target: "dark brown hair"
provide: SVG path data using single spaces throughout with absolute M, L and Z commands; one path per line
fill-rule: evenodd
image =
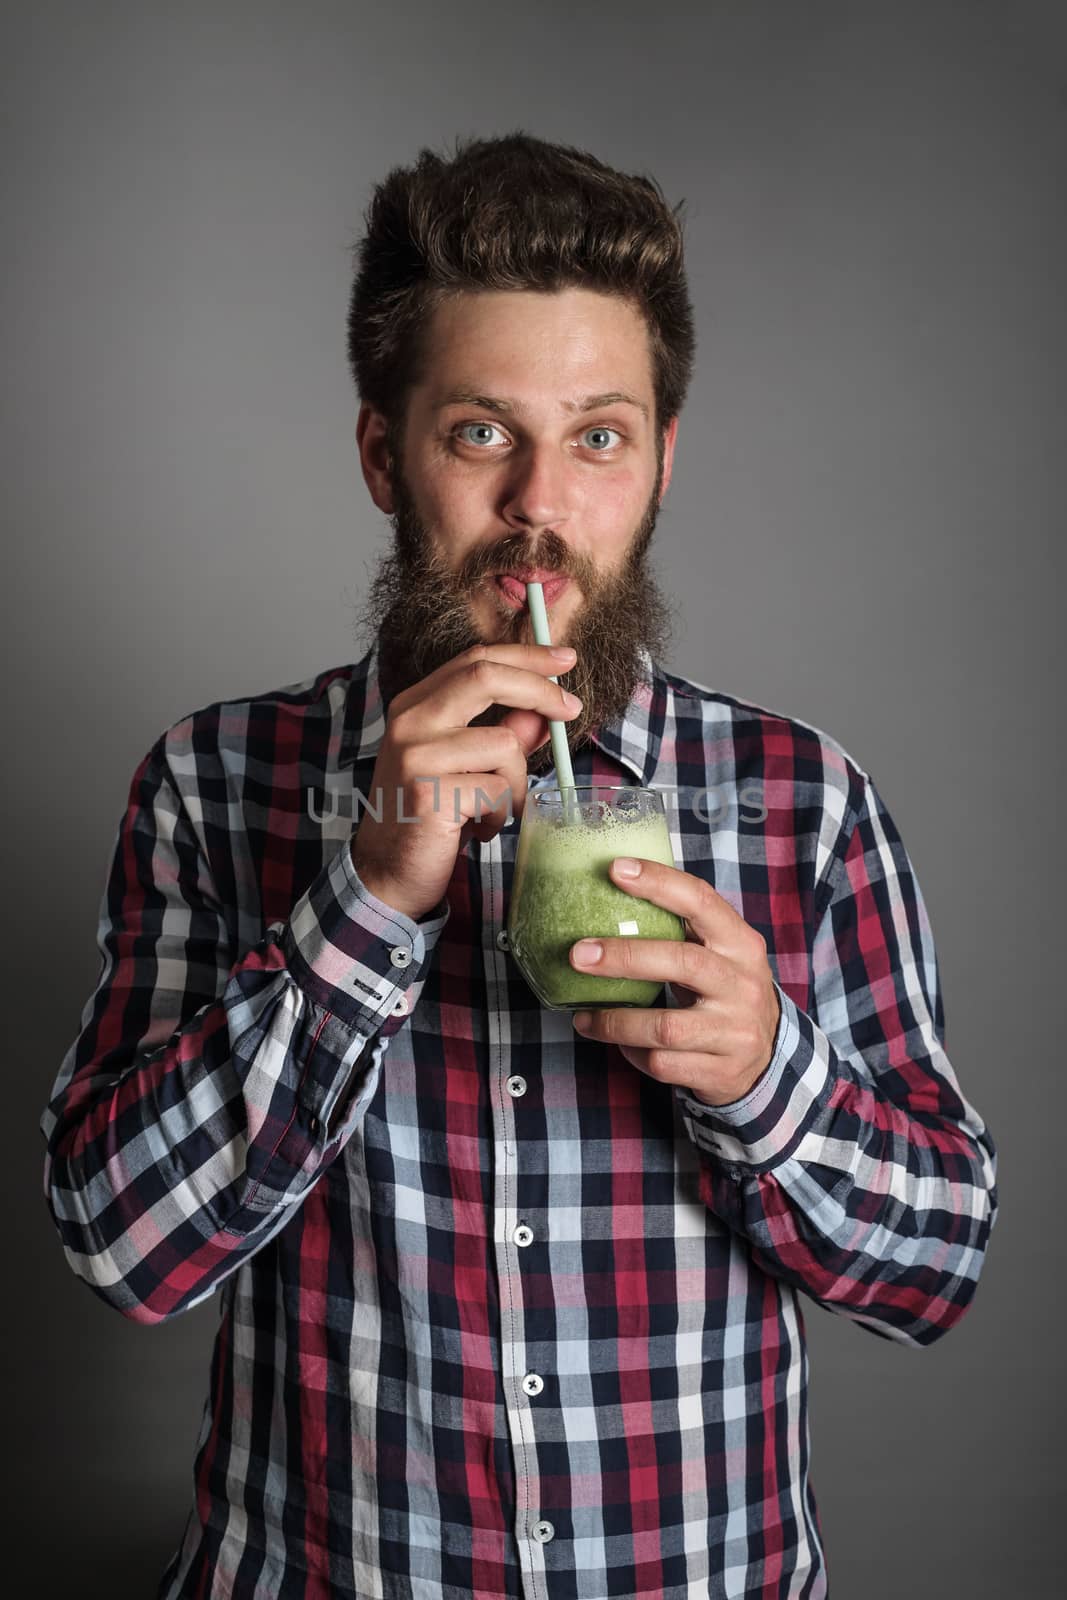
M 622 174 L 583 151 L 516 132 L 500 138 L 460 141 L 449 161 L 424 148 L 412 167 L 395 167 L 375 189 L 364 216 L 366 233 L 354 249 L 356 271 L 348 312 L 348 359 L 361 399 L 388 418 L 392 439 L 397 442 L 410 388 L 422 379 L 420 336 L 435 308 L 452 293 L 482 290 L 553 290 L 574 285 L 623 296 L 642 314 L 649 328 L 658 430 L 681 410 L 692 372 L 695 336 L 683 260 L 682 201 L 672 211 L 654 178 Z

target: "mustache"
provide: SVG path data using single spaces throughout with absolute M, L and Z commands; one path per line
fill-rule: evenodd
M 590 571 L 592 564 L 572 551 L 560 536 L 550 530 L 533 544 L 525 533 L 519 531 L 503 537 L 493 545 L 475 550 L 464 563 L 456 577 L 458 584 L 464 588 L 473 588 L 489 575 L 513 576 L 524 570 L 535 569 L 575 578 L 585 587 L 589 587 L 595 574 Z

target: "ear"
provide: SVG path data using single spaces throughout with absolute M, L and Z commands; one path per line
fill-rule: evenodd
M 676 414 L 670 421 L 664 433 L 663 470 L 659 499 L 661 505 L 671 481 L 675 444 L 679 419 Z
M 372 499 L 377 507 L 387 515 L 392 515 L 394 510 L 391 465 L 386 443 L 387 421 L 383 414 L 364 404 L 360 406 L 355 435 L 359 450 L 363 475 Z

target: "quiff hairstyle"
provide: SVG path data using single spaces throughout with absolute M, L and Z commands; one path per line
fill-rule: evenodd
M 684 201 L 671 210 L 654 178 L 616 171 L 585 151 L 515 132 L 500 138 L 457 141 L 455 155 L 446 160 L 424 147 L 412 167 L 395 167 L 375 188 L 364 215 L 366 232 L 353 250 L 355 270 L 347 321 L 349 365 L 361 399 L 386 417 L 395 456 L 411 387 L 421 381 L 422 334 L 437 307 L 453 294 L 483 290 L 554 290 L 574 286 L 619 295 L 634 305 L 649 328 L 658 437 L 683 406 L 693 367 L 695 335 L 685 273 L 681 217 Z

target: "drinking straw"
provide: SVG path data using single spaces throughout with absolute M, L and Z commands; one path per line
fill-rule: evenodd
M 561 791 L 574 789 L 575 785 L 566 732 L 566 724 L 558 720 L 549 719 L 550 736 L 553 755 Z M 535 643 L 550 648 L 552 644 L 550 634 L 542 584 L 538 582 L 528 582 L 525 587 Z M 552 674 L 551 681 L 558 683 L 558 678 Z

